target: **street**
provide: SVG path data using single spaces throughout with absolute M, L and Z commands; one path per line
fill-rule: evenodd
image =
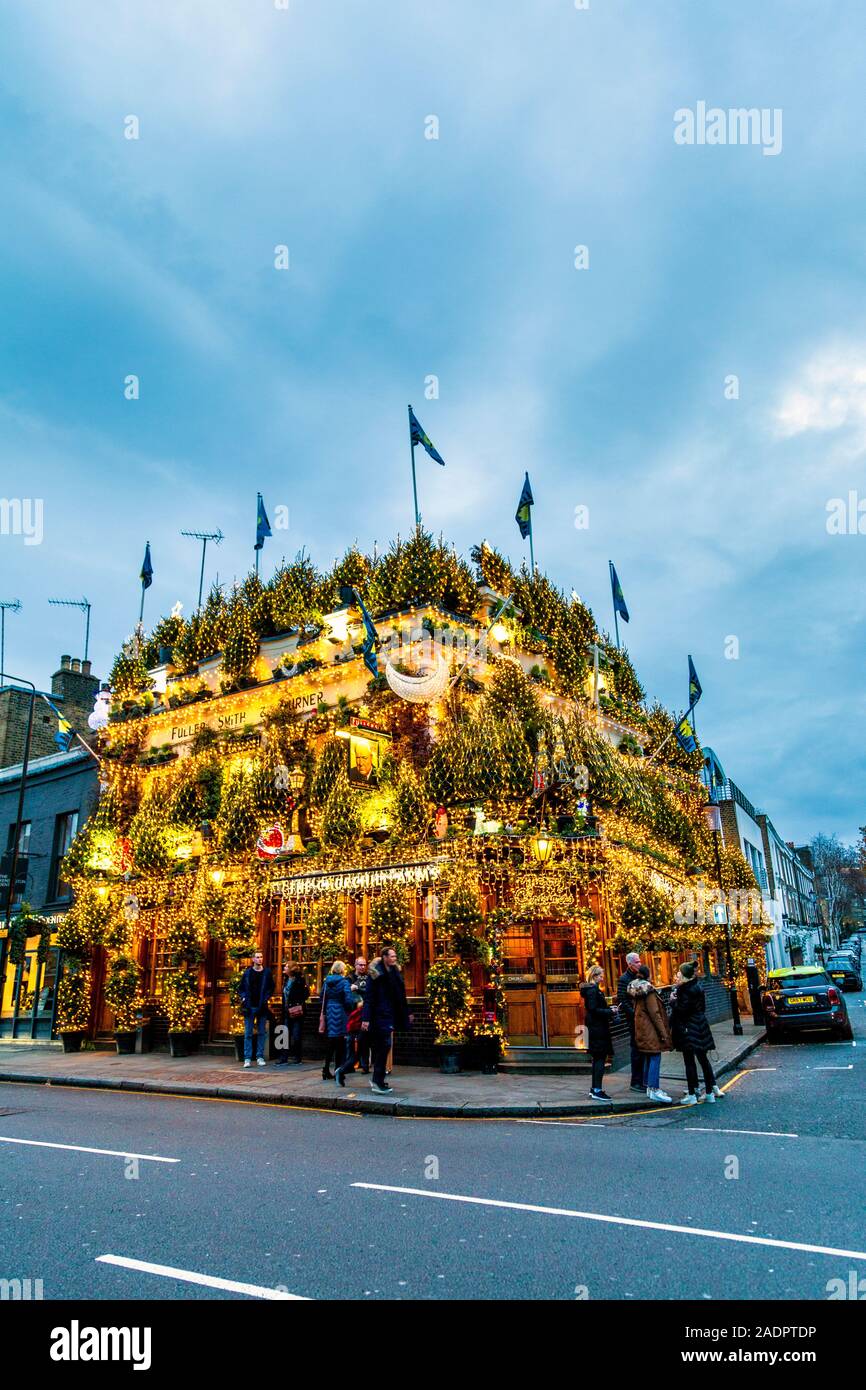
M 761 1045 L 726 1083 L 726 1097 L 717 1104 L 630 1117 L 559 1121 L 394 1119 L 250 1104 L 16 1084 L 0 1088 L 3 1279 L 42 1279 L 44 1298 L 135 1299 L 285 1298 L 326 1299 L 828 1299 L 828 1282 L 866 1276 L 866 1232 L 861 1195 L 866 1136 L 863 1048 L 866 1026 L 863 995 L 847 995 L 856 1042 Z

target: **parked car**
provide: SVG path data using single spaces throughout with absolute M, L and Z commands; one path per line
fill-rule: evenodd
M 854 1035 L 841 988 L 831 978 L 825 969 L 815 966 L 794 966 L 769 971 L 762 1000 L 768 1040 L 778 1040 L 787 1032 L 821 1030 L 831 1032 L 835 1037 L 851 1041 Z
M 836 953 L 825 962 L 825 969 L 832 979 L 845 991 L 860 991 L 863 987 L 862 973 L 859 964 L 853 955 L 849 953 Z

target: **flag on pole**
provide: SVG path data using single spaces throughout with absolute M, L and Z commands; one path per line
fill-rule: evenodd
M 60 751 L 68 751 L 74 737 L 74 731 L 72 725 L 60 712 L 50 699 L 43 695 L 46 702 L 58 721 L 58 729 L 54 737 L 54 742 Z
M 531 516 L 530 509 L 534 504 L 534 500 L 527 471 L 515 516 L 522 538 L 526 539 L 531 532 Z
M 365 664 L 373 677 L 377 677 L 379 673 L 376 651 L 379 641 L 378 634 L 371 617 L 356 588 L 349 589 L 341 589 L 341 600 L 349 602 L 349 594 L 359 608 L 363 619 L 366 635 L 365 640 L 362 645 L 362 653 Z
M 702 696 L 702 688 L 691 655 L 688 656 L 689 675 L 689 709 L 693 708 Z
M 609 561 L 610 575 L 612 591 L 613 603 L 615 613 L 622 617 L 625 622 L 629 622 L 629 614 L 624 597 L 621 585 L 619 580 L 613 563 Z
M 431 458 L 441 466 L 445 466 L 445 462 L 421 426 L 410 404 L 409 408 L 410 438 L 412 446 L 421 444 Z
M 265 538 L 270 537 L 272 533 L 271 529 L 263 501 L 262 494 L 258 492 L 257 500 L 256 542 L 254 548 L 257 552 L 263 548 Z
M 693 753 L 698 748 L 693 726 L 690 720 L 691 707 L 675 727 L 675 733 L 678 744 L 686 753 Z
M 140 578 L 143 589 L 150 587 L 153 581 L 153 569 L 149 542 L 147 542 L 144 558 L 141 569 Z

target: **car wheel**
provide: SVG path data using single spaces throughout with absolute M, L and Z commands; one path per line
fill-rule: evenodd
M 777 1026 L 773 1027 L 766 1027 L 766 1036 L 769 1043 L 779 1042 L 781 1039 L 783 1034 L 783 1030 Z
M 852 1041 L 854 1036 L 852 1026 L 849 1020 L 845 1025 L 835 1030 L 835 1034 L 837 1038 L 843 1041 Z

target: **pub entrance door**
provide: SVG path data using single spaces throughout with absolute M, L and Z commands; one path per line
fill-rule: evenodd
M 533 923 L 513 923 L 502 939 L 503 985 L 506 1003 L 506 1025 L 508 1044 L 513 1047 L 562 1048 L 585 1049 L 583 1008 L 578 986 L 583 977 L 583 957 L 580 930 L 576 923 L 542 921 Z

